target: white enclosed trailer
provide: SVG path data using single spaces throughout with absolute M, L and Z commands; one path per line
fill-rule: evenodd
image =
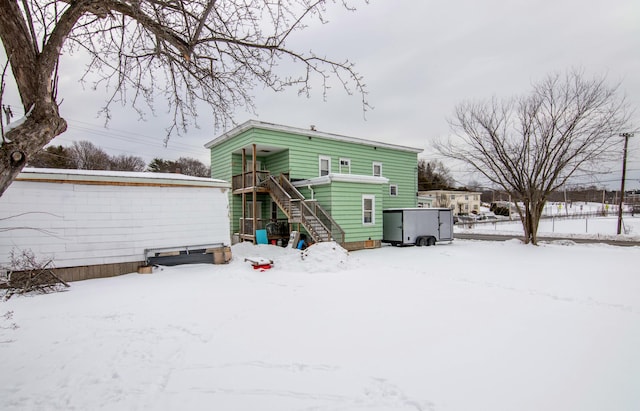
M 407 245 L 428 246 L 440 241 L 453 241 L 453 210 L 446 208 L 396 208 L 383 210 L 383 237 L 382 242 L 394 245 Z

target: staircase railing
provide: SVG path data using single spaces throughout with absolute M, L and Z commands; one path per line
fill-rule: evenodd
M 301 200 L 305 200 L 305 198 L 291 183 L 287 178 L 282 175 L 280 175 L 278 179 L 278 183 L 287 193 L 291 198 L 295 198 Z
M 345 234 L 344 231 L 330 215 L 315 201 L 304 200 L 303 205 L 304 205 L 303 212 L 303 217 L 306 211 L 317 218 L 330 235 L 333 240 L 339 243 L 344 243 Z
M 275 179 L 273 176 L 269 176 L 269 177 L 266 181 L 266 185 L 272 197 L 276 202 L 281 209 L 291 218 L 292 212 L 291 208 L 292 206 L 291 197 L 284 189 Z
M 279 186 L 276 191 L 280 192 L 284 191 L 289 200 L 289 204 L 300 204 L 300 217 L 305 227 L 313 229 L 317 235 L 322 235 L 314 228 L 314 218 L 320 226 L 319 228 L 327 234 L 331 238 L 325 238 L 326 241 L 332 239 L 339 243 L 344 243 L 345 232 L 335 221 L 316 201 L 305 200 L 304 196 L 295 188 L 288 179 L 281 175 L 280 176 L 277 183 L 272 185 Z M 272 176 L 273 183 L 276 183 Z M 290 207 L 290 212 L 294 211 Z

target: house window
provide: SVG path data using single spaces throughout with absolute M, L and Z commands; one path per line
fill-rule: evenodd
M 330 174 L 331 170 L 331 157 L 327 156 L 321 156 L 323 155 L 319 156 L 319 176 L 325 176 Z
M 351 164 L 350 159 L 346 158 L 340 158 L 339 162 L 340 166 L 339 169 L 339 173 L 344 174 L 350 174 L 351 172 Z
M 362 195 L 362 220 L 364 225 L 371 225 L 375 224 L 375 195 Z
M 398 194 L 398 186 L 396 185 L 390 185 L 390 196 L 397 196 Z
M 373 162 L 373 176 L 377 177 L 381 177 L 382 175 L 382 163 L 380 162 Z

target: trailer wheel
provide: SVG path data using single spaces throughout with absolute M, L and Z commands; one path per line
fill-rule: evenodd
M 427 240 L 427 246 L 432 246 L 436 244 L 436 239 L 433 237 L 429 237 Z
M 423 246 L 427 246 L 428 244 L 428 239 L 425 237 L 418 237 L 416 240 L 416 246 L 420 246 L 419 247 Z

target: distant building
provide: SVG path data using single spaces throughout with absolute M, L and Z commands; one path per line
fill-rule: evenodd
M 481 200 L 480 202 L 481 193 L 477 192 L 450 190 L 431 190 L 427 191 L 422 191 L 418 192 L 418 202 L 420 207 L 440 207 L 449 208 L 454 211 L 454 215 L 467 214 L 471 213 L 476 214 L 480 212 Z
M 625 192 L 625 203 L 629 203 L 633 205 L 640 205 L 640 191 L 635 191 L 633 192 Z
M 431 208 L 435 207 L 435 203 L 436 201 L 434 197 L 433 196 L 425 195 L 420 195 L 421 192 L 418 192 L 417 203 L 418 207 L 425 208 Z

